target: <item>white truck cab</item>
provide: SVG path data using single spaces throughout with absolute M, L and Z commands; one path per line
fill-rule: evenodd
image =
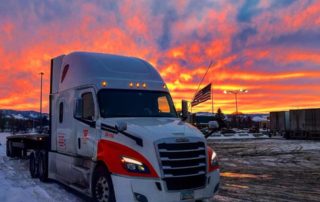
M 97 201 L 118 202 L 128 202 L 133 201 L 146 202 L 195 201 L 209 199 L 217 192 L 219 185 L 219 167 L 215 152 L 208 146 L 203 134 L 199 130 L 182 120 L 178 117 L 171 97 L 165 83 L 155 68 L 145 61 L 137 58 L 96 53 L 80 52 L 74 52 L 67 55 L 63 55 L 52 59 L 51 68 L 50 108 L 51 128 L 49 147 L 46 155 L 48 168 L 41 161 L 39 170 L 44 180 L 47 176 L 92 197 Z

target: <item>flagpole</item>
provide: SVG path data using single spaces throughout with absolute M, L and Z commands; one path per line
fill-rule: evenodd
M 211 60 L 209 65 L 204 75 L 199 83 L 198 87 L 194 94 L 193 98 L 193 100 L 196 94 L 200 88 L 200 86 L 206 75 L 211 67 L 213 62 L 211 61 L 213 60 Z
M 212 114 L 214 114 L 214 110 L 213 101 L 213 88 L 211 88 L 211 98 L 212 110 Z M 212 84 L 211 85 L 212 87 Z
M 191 104 L 194 99 L 196 94 L 198 91 L 200 87 L 202 82 L 207 74 L 213 63 L 213 62 L 211 59 L 209 66 L 208 66 L 206 71 L 199 84 L 197 90 L 196 90 L 190 103 L 190 107 L 191 105 L 190 109 L 191 115 L 192 113 L 192 104 Z

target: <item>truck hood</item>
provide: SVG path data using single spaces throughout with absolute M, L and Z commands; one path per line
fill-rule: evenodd
M 162 118 L 164 117 L 158 118 L 151 117 L 149 118 L 107 118 L 102 120 L 102 123 L 110 126 L 114 127 L 117 122 L 125 122 L 127 125 L 127 129 L 125 132 L 136 136 L 148 141 L 153 142 L 160 139 L 167 138 L 191 137 L 198 137 L 205 140 L 204 135 L 196 128 L 188 123 L 184 122 L 177 118 Z

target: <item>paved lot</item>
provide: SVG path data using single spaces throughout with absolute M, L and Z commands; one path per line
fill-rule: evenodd
M 209 143 L 218 154 L 221 164 L 221 175 L 222 175 L 220 192 L 212 201 L 298 201 L 320 201 L 320 141 L 287 140 L 279 139 L 258 139 L 254 140 L 210 140 Z

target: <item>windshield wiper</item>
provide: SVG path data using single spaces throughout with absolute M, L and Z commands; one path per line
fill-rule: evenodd
M 117 134 L 119 133 L 129 138 L 134 140 L 136 143 L 138 145 L 142 147 L 143 147 L 143 140 L 139 137 L 138 137 L 126 132 L 117 130 L 115 127 L 105 124 L 101 124 L 101 129 L 107 131 Z

